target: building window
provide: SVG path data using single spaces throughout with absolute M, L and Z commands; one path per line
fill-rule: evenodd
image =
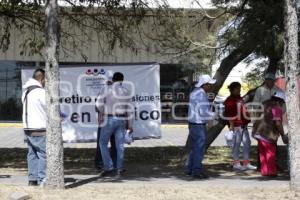
M 5 61 L 0 61 L 0 121 L 21 121 L 22 107 L 21 98 L 22 92 L 21 73 L 21 69 L 35 67 L 36 63 L 32 62 Z

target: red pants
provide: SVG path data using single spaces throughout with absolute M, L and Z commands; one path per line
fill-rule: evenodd
M 275 176 L 277 175 L 276 156 L 276 144 L 270 143 L 262 140 L 258 140 L 258 145 L 259 155 L 261 166 L 261 172 L 262 176 Z

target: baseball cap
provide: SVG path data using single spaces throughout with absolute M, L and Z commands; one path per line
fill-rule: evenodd
M 205 74 L 204 75 L 200 75 L 198 79 L 198 83 L 194 85 L 196 86 L 194 87 L 200 87 L 205 84 L 209 83 L 210 84 L 214 84 L 216 81 L 216 79 L 211 78 L 209 75 Z
M 286 99 L 285 93 L 281 91 L 277 91 L 271 96 L 279 98 L 285 101 Z
M 112 83 L 113 74 L 114 74 L 112 70 L 107 70 L 106 75 L 107 81 L 111 81 Z

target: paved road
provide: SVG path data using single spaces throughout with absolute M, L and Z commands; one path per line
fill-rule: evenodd
M 188 135 L 188 131 L 187 127 L 183 126 L 177 126 L 179 127 L 173 126 L 175 127 L 164 127 L 161 129 L 162 133 L 162 139 L 157 139 L 137 140 L 132 144 L 126 146 L 131 147 L 145 147 L 168 146 L 184 146 Z M 0 148 L 26 148 L 26 144 L 23 142 L 24 136 L 22 128 L 18 128 L 12 127 L 7 128 L 1 127 L 0 130 Z M 63 145 L 67 148 L 95 148 L 97 143 L 66 143 Z M 227 131 L 224 129 L 217 139 L 213 142 L 212 146 L 224 146 L 225 144 L 224 133 Z M 258 143 L 253 139 L 251 144 L 255 145 Z
M 144 177 L 134 178 L 126 178 L 126 175 L 121 179 L 116 178 L 112 177 L 100 178 L 98 174 L 92 175 L 79 175 L 75 174 L 73 175 L 65 175 L 66 186 L 70 185 L 72 188 L 72 184 L 77 185 L 86 184 L 93 185 L 101 183 L 102 184 L 121 184 L 126 183 L 126 185 L 131 184 L 164 184 L 162 185 L 171 184 L 196 184 L 199 186 L 203 185 L 210 186 L 225 186 L 250 187 L 254 187 L 258 186 L 261 188 L 266 187 L 270 187 L 270 189 L 278 187 L 285 188 L 289 188 L 289 181 L 286 177 L 270 179 L 261 177 L 260 175 L 250 176 L 242 176 L 236 175 L 228 177 L 224 176 L 221 176 L 217 178 L 212 177 L 207 180 L 196 180 L 189 177 L 183 176 L 157 177 L 143 178 Z M 0 183 L 11 185 L 21 185 L 26 186 L 28 183 L 27 176 L 14 175 L 7 177 L 0 177 Z

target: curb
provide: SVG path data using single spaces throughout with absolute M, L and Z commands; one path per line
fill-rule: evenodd
M 23 124 L 21 123 L 0 123 L 0 128 L 23 128 Z

